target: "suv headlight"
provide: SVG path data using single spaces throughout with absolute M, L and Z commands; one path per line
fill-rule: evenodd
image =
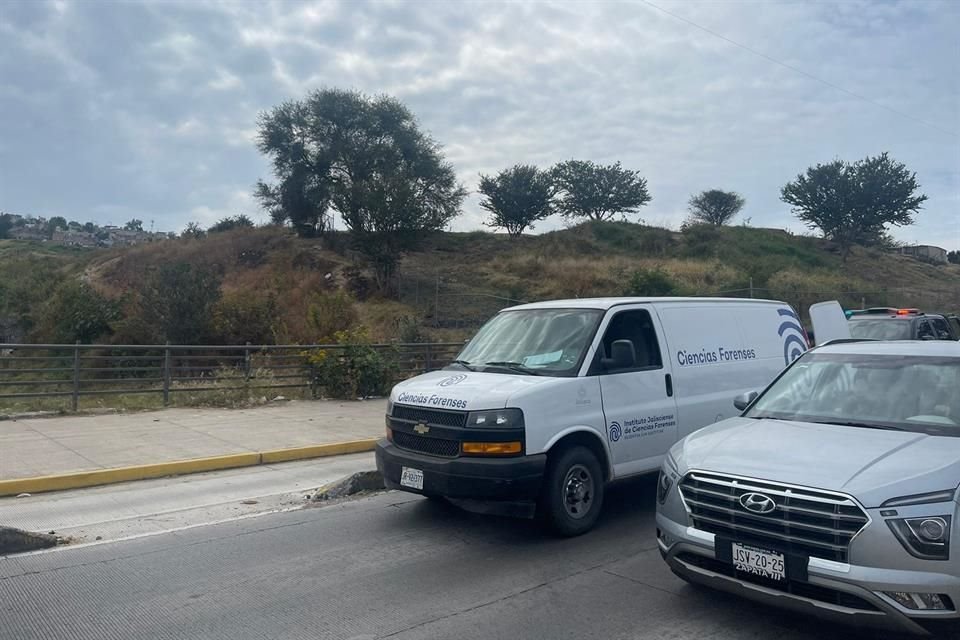
M 887 524 L 906 550 L 916 558 L 931 560 L 949 560 L 950 535 L 952 518 L 949 514 L 927 517 L 895 519 L 887 520 Z
M 515 408 L 485 411 L 476 411 L 468 413 L 467 422 L 467 427 L 488 428 L 522 428 L 524 425 L 523 411 Z

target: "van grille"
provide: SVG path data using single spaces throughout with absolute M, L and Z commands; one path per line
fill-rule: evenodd
M 741 478 L 712 473 L 690 472 L 681 481 L 680 490 L 696 528 L 732 539 L 764 545 L 791 553 L 817 557 L 846 563 L 851 540 L 869 521 L 868 516 L 851 497 L 815 489 L 795 487 L 767 481 Z M 748 493 L 759 493 L 772 499 L 776 505 L 771 513 L 763 515 L 750 512 L 741 505 L 740 497 Z
M 460 441 L 427 437 L 398 431 L 392 432 L 392 440 L 395 445 L 402 449 L 434 456 L 451 458 L 459 456 L 460 451 Z
M 435 410 L 405 405 L 394 404 L 391 416 L 394 419 L 431 425 L 451 427 L 465 427 L 467 416 L 466 412 Z

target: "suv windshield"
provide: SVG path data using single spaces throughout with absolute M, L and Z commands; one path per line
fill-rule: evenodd
M 956 391 L 960 385 L 960 358 L 880 355 L 861 355 L 810 353 L 800 359 L 760 397 L 745 415 L 754 418 L 769 418 L 864 427 L 892 428 L 936 435 L 960 436 L 960 395 Z
M 881 340 L 908 340 L 913 338 L 911 331 L 912 323 L 908 320 L 893 318 L 877 318 L 875 319 L 864 319 L 850 320 L 849 325 L 851 336 L 858 339 Z
M 502 312 L 485 324 L 458 356 L 457 362 L 470 368 L 502 370 L 506 372 L 561 376 L 575 376 L 603 314 L 599 309 L 533 309 Z

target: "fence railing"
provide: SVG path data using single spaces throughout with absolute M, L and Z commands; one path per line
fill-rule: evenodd
M 318 391 L 308 355 L 322 349 L 334 356 L 351 346 L 335 344 L 293 345 L 129 345 L 0 344 L 0 402 L 36 398 L 67 398 L 75 412 L 81 397 L 138 394 L 158 394 L 167 406 L 172 395 L 182 392 L 233 391 L 251 389 L 301 388 L 316 396 Z M 391 363 L 398 379 L 441 368 L 453 360 L 463 346 L 461 342 L 445 343 L 394 343 L 369 345 Z

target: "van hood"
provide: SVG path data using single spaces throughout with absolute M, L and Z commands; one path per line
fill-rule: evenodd
M 440 409 L 467 410 L 482 410 L 506 408 L 512 396 L 536 387 L 557 383 L 566 379 L 531 375 L 443 370 L 420 375 L 400 383 L 393 388 L 390 398 L 391 402 Z
M 676 445 L 671 453 L 683 472 L 695 469 L 842 492 L 853 495 L 866 507 L 873 508 L 892 498 L 957 488 L 960 483 L 960 438 L 864 428 L 738 417 L 721 422 L 696 432 Z

